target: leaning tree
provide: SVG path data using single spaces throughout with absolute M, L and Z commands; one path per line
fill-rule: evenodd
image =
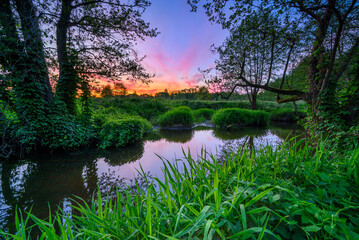
M 275 16 L 267 9 L 260 8 L 258 11 L 246 17 L 238 24 L 236 24 L 230 28 L 230 34 L 222 45 L 218 47 L 213 47 L 212 51 L 220 56 L 215 62 L 216 75 L 207 74 L 213 69 L 203 71 L 206 81 L 213 91 L 217 91 L 223 98 L 227 99 L 237 90 L 246 93 L 251 104 L 251 109 L 256 109 L 256 102 L 257 96 L 260 90 L 259 85 L 268 85 L 271 80 L 279 77 L 279 73 L 283 71 L 283 82 L 287 71 L 289 62 L 297 55 L 296 51 L 303 41 L 302 35 L 297 25 L 292 26 L 288 26 L 287 22 Z M 254 85 L 246 84 L 248 82 Z
M 259 88 L 291 97 L 282 99 L 279 95 L 278 102 L 284 102 L 302 100 L 308 103 L 310 115 L 308 120 L 309 126 L 319 126 L 323 122 L 331 123 L 335 122 L 344 127 L 346 125 L 350 127 L 357 125 L 359 114 L 359 108 L 353 106 L 358 104 L 359 86 L 357 71 L 359 49 L 359 4 L 357 0 L 348 1 L 332 0 L 323 1 L 301 0 L 284 1 L 280 0 L 271 1 L 237 0 L 232 1 L 214 0 L 187 0 L 195 12 L 200 2 L 204 2 L 203 6 L 210 20 L 222 24 L 223 28 L 230 29 L 252 15 L 260 14 L 261 8 L 265 8 L 281 20 L 277 24 L 277 28 L 282 32 L 274 31 L 275 37 L 290 36 L 294 26 L 305 31 L 305 38 L 299 38 L 305 41 L 303 47 L 299 52 L 309 54 L 309 61 L 307 82 L 308 86 L 307 90 L 285 89 L 286 84 L 280 84 L 280 87 L 271 87 L 270 81 L 258 84 L 249 81 L 244 74 L 236 76 L 246 86 Z M 292 59 L 289 58 L 289 63 L 282 62 L 283 76 L 287 70 L 286 64 L 291 64 Z M 289 54 L 291 44 L 281 50 Z M 242 59 L 242 65 L 247 63 Z

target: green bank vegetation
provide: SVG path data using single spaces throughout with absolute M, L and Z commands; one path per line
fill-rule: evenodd
M 242 109 L 231 108 L 219 110 L 213 115 L 212 120 L 214 124 L 218 127 L 223 128 L 233 127 L 233 128 L 237 127 L 252 126 L 266 126 L 268 123 L 270 115 L 267 112 L 255 110 L 250 110 Z
M 229 108 L 251 109 L 250 103 L 247 101 L 225 101 L 195 100 L 191 101 L 185 100 L 176 100 L 133 98 L 123 98 L 114 97 L 110 98 L 94 99 L 94 109 L 101 109 L 99 110 L 110 109 L 105 112 L 119 111 L 127 114 L 140 116 L 150 121 L 155 125 L 159 124 L 158 120 L 159 116 L 170 110 L 183 107 L 188 107 L 192 110 L 195 117 L 195 122 L 202 122 L 211 120 L 213 115 L 217 110 Z M 297 119 L 301 119 L 306 116 L 303 114 L 306 107 L 304 102 L 297 103 L 297 107 L 299 115 L 296 113 L 293 104 L 289 103 L 283 104 L 278 104 L 272 101 L 257 101 L 258 110 L 260 110 L 272 113 L 270 114 L 282 113 L 274 119 L 283 119 L 282 121 L 286 121 L 285 119 L 291 119 L 298 115 Z
M 282 122 L 297 122 L 300 120 L 305 118 L 306 114 L 304 111 L 300 111 L 296 112 L 292 110 L 286 109 L 282 109 L 284 110 L 279 110 L 270 112 L 270 119 L 271 121 Z
M 189 107 L 177 107 L 159 116 L 159 122 L 160 126 L 165 127 L 191 127 L 193 126 L 195 121 L 195 117 L 192 111 Z
M 31 232 L 39 231 L 41 239 L 97 239 L 101 238 L 112 239 L 357 239 L 359 226 L 359 148 L 339 154 L 327 148 L 326 142 L 321 141 L 315 147 L 302 140 L 284 144 L 280 148 L 264 147 L 254 153 L 249 148 L 227 154 L 224 161 L 220 162 L 213 156 L 203 151 L 198 160 L 194 160 L 189 152 L 182 162 L 171 163 L 163 158 L 164 181 L 156 178 L 151 182 L 147 179 L 147 188 L 143 188 L 137 184 L 131 188 L 117 189 L 114 196 L 99 196 L 89 204 L 75 197 L 72 215 L 67 215 L 59 211 L 55 217 L 50 217 L 46 220 L 39 219 L 30 213 L 18 212 L 16 218 L 17 233 L 13 234 L 2 232 L 4 239 L 31 239 Z M 141 175 L 146 179 L 145 174 Z
M 213 115 L 215 112 L 215 110 L 213 109 L 203 108 L 199 108 L 201 109 L 195 110 L 193 111 L 196 119 L 196 122 L 200 123 L 211 120 Z
M 36 131 L 37 137 L 42 137 L 39 145 L 33 144 L 35 140 L 31 129 L 21 129 L 19 119 L 15 111 L 4 104 L 0 104 L 3 113 L 0 119 L 2 126 L 1 133 L 5 138 L 5 150 L 7 156 L 13 155 L 22 148 L 29 152 L 35 149 L 46 151 L 54 149 L 61 150 L 72 150 L 87 146 L 104 148 L 113 147 L 121 147 L 139 140 L 148 132 L 152 130 L 152 125 L 164 127 L 193 127 L 195 123 L 210 122 L 222 127 L 229 125 L 237 126 L 254 125 L 266 126 L 267 116 L 266 111 L 270 112 L 272 121 L 295 121 L 304 116 L 295 114 L 292 104 L 280 105 L 270 101 L 259 101 L 258 105 L 262 111 L 252 111 L 249 104 L 244 101 L 211 101 L 207 100 L 189 101 L 129 98 L 110 97 L 112 98 L 94 99 L 91 113 L 81 112 L 81 105 L 77 104 L 80 114 L 76 116 L 62 112 L 63 105 L 58 101 L 49 112 L 46 117 L 38 120 L 43 128 Z M 227 112 L 233 112 L 229 120 Z M 304 104 L 298 107 L 302 111 Z M 242 114 L 233 115 L 235 111 Z M 231 110 L 223 111 L 229 107 Z M 18 140 L 21 144 L 17 145 Z

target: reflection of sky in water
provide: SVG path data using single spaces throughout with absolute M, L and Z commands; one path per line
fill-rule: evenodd
M 11 189 L 14 193 L 13 197 L 15 198 L 19 198 L 24 191 L 25 193 L 25 186 L 26 177 L 29 173 L 29 164 L 23 164 L 25 165 L 21 165 L 11 171 L 10 175 L 13 176 L 10 180 L 10 183 Z
M 3 193 L 2 184 L 0 186 L 0 229 L 2 229 L 3 225 L 1 224 L 5 223 L 5 220 L 7 216 L 7 209 L 8 211 L 11 207 L 5 203 L 5 201 Z M 2 175 L 2 164 L 0 164 L 0 171 Z
M 117 175 L 127 179 L 133 179 L 138 173 L 136 169 L 140 170 L 141 166 L 145 173 L 150 172 L 152 176 L 156 176 L 161 178 L 162 173 L 161 169 L 163 165 L 162 160 L 156 155 L 158 155 L 172 162 L 178 158 L 182 158 L 184 157 L 182 149 L 186 152 L 190 151 L 193 158 L 194 158 L 201 153 L 201 147 L 205 148 L 209 152 L 216 153 L 217 150 L 220 144 L 223 144 L 223 142 L 211 134 L 211 130 L 207 130 L 203 131 L 195 131 L 192 138 L 185 143 L 178 143 L 164 139 L 156 141 L 146 141 L 145 143 L 143 156 L 134 162 L 126 163 L 120 166 L 111 166 L 106 163 L 103 158 L 99 158 L 97 162 L 98 170 L 98 176 L 105 174 L 109 171 L 111 172 L 115 171 Z
M 243 137 L 239 139 L 224 140 L 220 139 L 214 135 L 213 130 L 201 130 L 199 131 L 195 131 L 191 139 L 185 143 L 180 143 L 164 139 L 156 141 L 146 141 L 145 143 L 143 156 L 134 162 L 129 162 L 119 166 L 111 166 L 102 158 L 97 159 L 98 177 L 109 172 L 114 172 L 118 178 L 132 179 L 139 174 L 137 170 L 143 169 L 145 173 L 150 172 L 152 176 L 158 177 L 162 180 L 162 170 L 163 164 L 161 159 L 156 155 L 158 155 L 171 162 L 177 159 L 183 159 L 184 155 L 183 150 L 186 154 L 190 151 L 192 158 L 197 159 L 197 155 L 201 155 L 202 148 L 214 155 L 218 155 L 219 151 L 228 150 L 230 148 L 235 149 L 245 144 L 248 144 L 248 139 L 250 136 Z M 269 130 L 262 132 L 262 135 L 253 137 L 253 144 L 255 148 L 267 145 L 275 146 L 281 142 L 281 139 Z
M 205 148 L 207 152 L 218 156 L 218 158 L 230 149 L 238 150 L 241 146 L 251 144 L 254 149 L 266 145 L 277 146 L 289 133 L 291 129 L 272 129 L 268 130 L 247 128 L 228 132 L 214 129 L 196 130 L 170 131 L 161 130 L 155 140 L 148 140 L 123 148 L 106 151 L 99 151 L 79 152 L 63 156 L 43 156 L 44 160 L 38 158 L 34 160 L 0 163 L 1 178 L 0 187 L 0 229 L 6 228 L 14 222 L 14 212 L 17 205 L 21 209 L 28 209 L 33 205 L 34 214 L 44 218 L 48 216 L 48 202 L 54 210 L 58 204 L 67 213 L 71 213 L 70 200 L 75 195 L 89 201 L 99 185 L 104 190 L 111 184 L 120 185 L 130 181 L 139 175 L 136 169 L 140 170 L 141 165 L 143 171 L 162 180 L 162 171 L 163 163 L 159 156 L 173 163 L 177 159 L 183 159 L 183 150 L 186 154 L 190 151 L 192 158 L 196 159 Z M 180 170 L 183 163 L 179 163 Z

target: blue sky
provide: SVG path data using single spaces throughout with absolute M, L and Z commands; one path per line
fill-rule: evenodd
M 226 31 L 221 29 L 221 26 L 209 22 L 207 17 L 202 9 L 195 13 L 189 11 L 191 9 L 186 0 L 152 0 L 152 5 L 146 11 L 143 18 L 150 23 L 152 27 L 157 27 L 160 33 L 156 38 L 148 39 L 144 42 L 139 42 L 137 48 L 141 56 L 146 55 L 144 63 L 149 72 L 154 73 L 156 76 L 152 79 L 153 83 L 148 86 L 138 83 L 129 83 L 129 87 L 130 91 L 136 90 L 138 92 L 154 93 L 166 89 L 175 90 L 192 87 L 201 84 L 201 76 L 198 71 L 198 68 L 208 68 L 213 64 L 215 57 L 210 51 L 210 46 L 213 44 L 218 45 L 222 43 L 227 35 Z

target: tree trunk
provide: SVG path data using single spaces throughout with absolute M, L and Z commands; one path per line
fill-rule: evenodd
M 0 25 L 4 32 L 6 37 L 0 39 L 1 52 L 4 60 L 2 63 L 4 70 L 9 72 L 6 75 L 10 76 L 12 88 L 15 94 L 15 109 L 20 120 L 25 126 L 36 126 L 36 122 L 38 122 L 44 114 L 44 109 L 46 102 L 52 100 L 52 94 L 48 87 L 48 77 L 47 73 L 44 69 L 46 66 L 43 53 L 42 42 L 37 41 L 41 41 L 40 32 L 34 11 L 31 0 L 26 4 L 20 1 L 17 1 L 20 15 L 22 19 L 33 20 L 31 24 L 35 24 L 28 30 L 27 23 L 21 26 L 21 35 L 26 42 L 22 41 L 17 30 L 16 24 L 9 0 L 0 0 Z
M 28 55 L 29 60 L 27 64 L 29 64 L 31 69 L 34 70 L 34 74 L 38 75 L 39 87 L 46 102 L 51 102 L 53 98 L 52 88 L 49 80 L 48 69 L 46 64 L 45 55 L 43 47 L 43 42 L 41 36 L 41 31 L 39 26 L 38 17 L 36 14 L 36 10 L 31 0 L 15 0 L 16 8 L 20 16 L 22 33 L 24 37 L 25 43 L 25 48 Z
M 70 18 L 72 9 L 71 4 L 73 0 L 62 0 L 62 6 L 59 20 L 57 24 L 56 37 L 57 35 L 57 50 L 59 66 L 59 73 L 60 71 L 59 80 L 56 89 L 56 93 L 60 100 L 62 100 L 65 104 L 70 113 L 75 113 L 75 99 L 77 94 L 79 78 L 75 70 L 74 66 L 74 62 L 69 55 L 67 46 L 68 32 L 70 25 Z
M 256 88 L 253 92 L 252 90 L 251 96 L 252 94 L 251 100 L 252 98 L 251 103 L 251 108 L 252 110 L 256 110 L 256 103 L 257 97 L 257 93 Z
M 315 132 L 317 133 L 323 131 L 321 124 L 325 118 L 327 121 L 329 116 L 335 115 L 332 106 L 337 105 L 334 96 L 335 92 L 335 88 L 333 84 L 327 86 L 323 91 L 322 86 L 327 70 L 326 58 L 324 56 L 325 50 L 324 43 L 327 33 L 329 25 L 333 15 L 333 11 L 328 7 L 324 13 L 322 18 L 317 20 L 318 27 L 314 44 L 311 53 L 308 70 L 308 90 L 304 96 L 304 100 L 310 105 L 310 120 L 308 117 L 307 127 L 310 132 Z M 333 0 L 329 0 L 327 5 L 333 5 Z

